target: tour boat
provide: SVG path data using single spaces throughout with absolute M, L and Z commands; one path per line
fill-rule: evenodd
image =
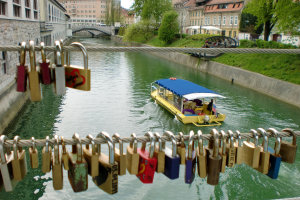
M 172 77 L 168 79 L 161 79 L 151 83 L 151 97 L 160 105 L 176 116 L 178 120 L 185 124 L 191 123 L 198 127 L 203 126 L 213 126 L 220 125 L 225 119 L 225 114 L 219 113 L 216 109 L 216 98 L 225 98 L 225 97 L 213 91 L 201 86 L 186 80 L 178 79 Z

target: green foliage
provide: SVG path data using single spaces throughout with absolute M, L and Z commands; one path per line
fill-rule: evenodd
M 219 36 L 221 35 L 211 34 L 196 34 L 194 35 L 189 35 L 188 38 L 194 40 L 199 40 L 203 41 L 207 38 L 215 36 Z
M 163 15 L 162 23 L 158 31 L 158 38 L 163 41 L 169 44 L 176 38 L 176 34 L 179 32 L 178 15 L 176 11 L 167 11 L 169 12 L 165 12 L 164 17 Z
M 126 27 L 120 27 L 119 30 L 118 35 L 123 36 L 124 36 L 126 29 Z
M 137 42 L 144 43 L 146 42 L 154 36 L 155 27 L 152 22 L 146 21 L 140 21 L 139 23 L 133 24 L 128 27 L 125 32 L 123 40 L 126 42 Z
M 249 33 L 253 35 L 261 34 L 263 30 L 263 28 L 262 24 L 256 27 L 257 21 L 257 17 L 253 15 L 250 13 L 242 12 L 241 16 L 240 25 L 239 30 L 240 28 L 240 32 L 245 32 Z
M 143 20 L 148 20 L 153 19 L 157 22 L 156 23 L 160 22 L 161 19 L 164 13 L 172 9 L 172 5 L 170 0 L 135 0 L 135 1 L 132 7 L 134 10 L 136 14 L 141 16 Z
M 285 44 L 273 41 L 266 41 L 258 39 L 259 40 L 254 41 L 246 40 L 240 40 L 240 48 L 264 48 L 281 49 L 293 49 L 298 48 L 290 44 Z
M 229 54 L 224 54 L 221 56 L 213 59 L 214 61 L 222 63 L 233 66 L 239 67 L 243 69 L 255 72 L 271 77 L 291 82 L 296 84 L 300 84 L 300 55 L 296 54 L 235 54 L 231 53 Z

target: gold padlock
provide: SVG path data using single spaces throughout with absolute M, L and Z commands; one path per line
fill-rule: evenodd
M 229 131 L 227 132 L 229 136 L 229 141 L 226 148 L 227 153 L 228 157 L 227 166 L 230 167 L 234 167 L 236 158 L 236 148 L 234 146 L 234 141 L 233 132 L 231 130 L 227 130 Z
M 137 143 L 136 134 L 134 133 L 131 134 L 132 140 L 129 146 L 127 146 L 127 151 L 126 155 L 127 159 L 127 169 L 129 173 L 134 175 L 138 174 L 139 166 L 139 154 L 137 152 Z
M 198 140 L 197 155 L 198 159 L 197 157 L 198 164 L 197 162 L 198 168 L 198 173 L 199 177 L 204 178 L 207 176 L 207 155 L 206 150 L 203 145 L 203 136 L 201 131 L 199 129 L 197 132 Z
M 225 172 L 225 168 L 227 160 L 226 145 L 226 134 L 222 129 L 220 132 L 220 140 L 222 140 L 222 145 L 219 153 L 222 158 L 221 171 L 223 173 Z M 220 143 L 221 145 L 221 142 Z
M 34 101 L 41 101 L 42 96 L 41 95 L 41 90 L 40 85 L 39 74 L 36 70 L 36 61 L 35 52 L 34 41 L 30 41 L 29 43 L 30 47 L 29 54 L 30 52 L 30 69 L 31 69 L 29 73 L 29 83 L 31 100 Z
M 61 159 L 63 163 L 64 168 L 65 170 L 69 170 L 69 164 L 68 157 L 68 153 L 66 149 L 64 140 L 63 136 L 61 136 L 62 150 L 62 154 Z
M 154 157 L 158 158 L 157 159 L 157 165 L 156 172 L 159 173 L 163 173 L 165 168 L 165 151 L 164 153 L 162 143 L 161 136 L 159 135 L 160 134 L 156 132 L 155 134 L 154 132 L 154 135 L 159 144 L 157 148 L 156 144 L 155 142 Z
M 36 148 L 35 142 L 35 138 L 33 137 L 31 138 L 32 142 L 32 147 L 29 148 L 30 162 L 31 168 L 36 169 L 34 168 L 38 168 L 39 163 L 38 162 L 38 152 Z
M 114 156 L 115 160 L 118 164 L 118 175 L 124 175 L 126 174 L 126 170 L 127 162 L 126 154 L 123 153 L 123 142 L 118 133 L 116 133 L 111 137 L 114 139 L 118 140 L 119 142 L 119 148 L 121 149 L 115 148 L 115 143 L 113 143 L 114 147 Z
M 283 141 L 281 142 L 280 153 L 283 162 L 292 163 L 296 162 L 295 161 L 297 149 L 297 140 L 295 132 L 291 129 L 284 129 L 281 131 L 286 132 L 292 135 L 293 139 L 292 138 L 292 143 L 288 143 L 287 141 Z
M 27 172 L 27 171 L 26 152 L 20 147 L 18 147 L 18 143 L 20 139 L 19 135 L 14 137 L 13 152 L 12 168 L 13 170 L 14 180 L 19 181 L 21 181 L 25 176 Z
M 267 174 L 269 169 L 270 153 L 268 151 L 268 138 L 266 132 L 263 128 L 258 128 L 258 132 L 262 135 L 263 139 L 262 147 L 261 149 L 260 156 L 260 160 L 258 168 L 255 169 L 264 174 Z
M 74 42 L 69 45 L 71 46 L 75 46 L 80 48 L 83 54 L 84 62 L 84 69 L 81 68 L 81 67 L 70 65 L 70 63 L 67 63 L 67 65 L 65 69 L 66 79 L 66 86 L 71 88 L 88 91 L 90 90 L 90 81 L 91 77 L 90 75 L 90 71 L 88 68 L 88 57 L 87 52 L 85 48 L 81 43 L 77 42 Z M 69 56 L 69 52 L 67 52 L 67 57 L 68 57 L 67 61 L 69 62 L 70 60 Z
M 244 163 L 243 158 L 244 160 L 244 149 L 242 145 L 241 136 L 239 131 L 237 130 L 236 129 L 237 139 L 239 141 L 235 142 L 235 144 L 234 145 L 236 149 L 236 164 L 240 164 Z
M 88 165 L 88 172 L 92 177 L 100 175 L 99 174 L 99 162 L 98 164 L 99 155 L 97 151 L 96 150 L 96 145 L 93 136 L 89 134 L 87 137 L 90 141 L 92 146 L 92 149 L 89 148 L 89 143 L 88 145 L 87 143 L 85 148 L 83 148 L 83 155 Z
M 259 164 L 261 148 L 258 145 L 258 134 L 256 130 L 252 129 L 251 128 L 250 133 L 252 133 L 255 141 L 254 143 L 250 142 L 250 140 L 249 140 L 243 142 L 244 152 L 244 163 L 253 168 L 258 168 Z
M 56 134 L 54 137 L 55 141 L 54 150 L 54 152 L 52 160 L 52 172 L 53 186 L 54 190 L 59 190 L 63 189 L 63 176 L 62 163 L 60 158 L 59 147 L 59 138 Z
M 51 171 L 51 161 L 52 153 L 52 149 L 49 145 L 49 136 L 46 136 L 46 143 L 44 147 L 43 146 L 42 155 L 42 171 L 43 173 L 47 173 Z
M 186 155 L 186 147 L 184 141 L 183 133 L 181 132 L 179 132 L 180 140 L 179 144 L 177 146 L 177 152 L 179 155 L 181 160 L 181 164 L 184 165 L 185 165 Z

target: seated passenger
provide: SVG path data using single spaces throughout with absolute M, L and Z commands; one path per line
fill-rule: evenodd
M 200 107 L 203 106 L 202 101 L 203 100 L 198 99 L 194 99 L 196 100 L 192 100 L 197 104 L 195 105 Z
M 211 112 L 213 107 L 213 99 L 211 99 L 211 100 L 207 107 L 207 110 Z

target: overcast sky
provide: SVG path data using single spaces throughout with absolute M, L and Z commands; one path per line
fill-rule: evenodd
M 132 7 L 131 6 L 134 2 L 134 0 L 121 0 L 121 6 L 128 9 L 128 8 Z

